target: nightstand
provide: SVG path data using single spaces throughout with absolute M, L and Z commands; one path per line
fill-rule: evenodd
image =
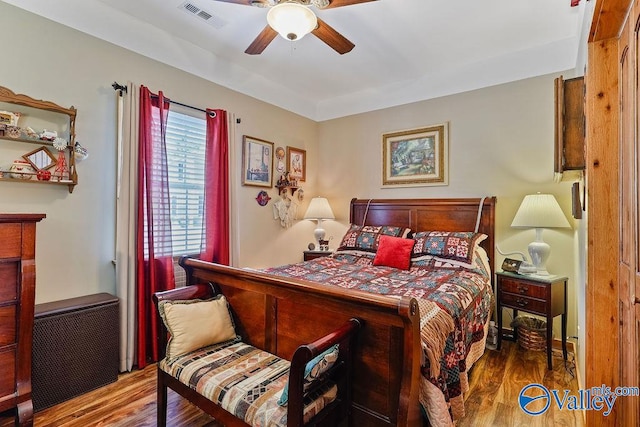
M 332 255 L 334 251 L 304 251 L 304 261 L 309 261 L 318 258 Z
M 513 308 L 513 319 L 517 316 L 518 310 L 545 317 L 547 328 L 547 355 L 548 369 L 552 370 L 552 355 L 551 351 L 552 345 L 553 319 L 558 315 L 562 315 L 562 342 L 563 358 L 567 360 L 567 349 L 566 345 L 567 333 L 567 277 L 559 276 L 533 276 L 522 275 L 506 272 L 497 272 L 497 304 L 498 336 L 497 349 L 500 349 L 502 337 L 502 308 Z

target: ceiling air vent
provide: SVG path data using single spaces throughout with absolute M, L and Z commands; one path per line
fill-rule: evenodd
M 197 16 L 207 23 L 217 29 L 224 27 L 228 23 L 220 18 L 202 9 L 198 6 L 191 2 L 185 2 L 178 7 L 191 15 Z

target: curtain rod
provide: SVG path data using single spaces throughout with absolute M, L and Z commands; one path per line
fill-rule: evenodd
M 211 117 L 216 117 L 216 113 L 213 111 L 209 113 L 207 110 L 171 100 L 167 98 L 170 103 L 202 112 L 206 113 L 211 115 Z M 113 88 L 120 91 L 120 96 L 122 96 L 123 92 L 127 93 L 127 86 L 123 86 L 116 82 L 115 81 L 112 85 Z M 157 98 L 158 96 L 152 93 L 151 97 Z

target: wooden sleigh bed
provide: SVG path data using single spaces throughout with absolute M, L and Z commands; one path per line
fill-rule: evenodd
M 493 273 L 486 271 L 487 291 L 482 309 L 476 307 L 484 323 L 476 327 L 465 349 L 456 344 L 456 351 L 465 355 L 456 363 L 461 367 L 455 391 L 447 391 L 442 379 L 432 378 L 425 364 L 425 352 L 421 335 L 424 325 L 421 321 L 421 301 L 416 297 L 385 295 L 333 286 L 300 278 L 275 275 L 271 272 L 236 268 L 185 258 L 181 263 L 186 270 L 189 284 L 214 282 L 229 301 L 239 335 L 249 343 L 284 358 L 290 358 L 297 346 L 334 330 L 350 318 L 356 317 L 364 321 L 355 347 L 350 426 L 417 426 L 425 424 L 425 410 L 432 425 L 452 425 L 452 418 L 459 417 L 468 373 L 473 363 L 482 355 L 491 305 Z M 480 244 L 488 257 L 488 266 L 493 270 L 495 240 L 495 197 L 460 199 L 355 199 L 351 200 L 350 223 L 359 225 L 408 227 L 413 231 L 467 232 L 476 230 L 488 236 Z M 308 262 L 332 262 L 327 258 Z M 461 321 L 463 328 L 470 330 L 471 326 Z

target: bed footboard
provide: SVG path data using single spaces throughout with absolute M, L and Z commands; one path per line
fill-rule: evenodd
M 210 283 L 226 296 L 232 308 L 237 331 L 245 342 L 290 360 L 298 346 L 330 332 L 354 317 L 362 320 L 363 324 L 354 346 L 352 398 L 350 426 L 418 426 L 422 424 L 419 402 L 420 358 L 419 309 L 414 298 L 396 298 L 325 286 L 305 281 L 271 276 L 257 271 L 234 268 L 183 257 L 181 263 L 187 273 L 187 280 L 190 285 Z

